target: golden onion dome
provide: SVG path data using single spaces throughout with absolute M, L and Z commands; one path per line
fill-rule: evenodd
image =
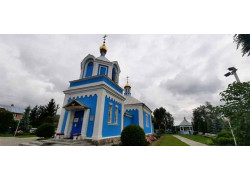
M 101 55 L 105 56 L 105 55 L 107 51 L 107 47 L 105 46 L 105 42 L 101 47 L 100 45 L 100 51 Z
M 131 89 L 131 86 L 127 83 L 124 87 L 124 89 Z
M 100 45 L 100 50 L 106 50 L 107 52 L 107 48 L 104 43 L 101 47 Z

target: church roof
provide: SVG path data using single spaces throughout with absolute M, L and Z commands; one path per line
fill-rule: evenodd
M 24 113 L 25 109 L 21 107 L 12 106 L 8 105 L 0 105 L 0 109 L 4 109 L 13 113 L 17 113 L 22 114 Z
M 125 96 L 126 100 L 125 99 L 125 104 L 141 104 L 142 102 L 133 97 L 129 95 L 130 96 Z
M 185 119 L 177 126 L 192 126 L 192 124 Z
M 111 62 L 104 56 L 100 56 L 96 58 L 96 59 L 108 62 Z

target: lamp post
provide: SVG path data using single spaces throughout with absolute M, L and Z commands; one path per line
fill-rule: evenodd
M 224 76 L 229 77 L 227 76 L 234 75 L 235 76 L 236 82 L 240 83 L 239 77 L 238 76 L 236 72 L 238 70 L 234 67 L 231 67 L 227 69 L 231 72 L 226 73 Z M 226 121 L 228 121 L 231 132 L 234 140 L 235 146 L 237 146 L 237 143 L 233 132 L 229 118 L 225 118 Z
M 229 77 L 227 76 L 234 75 L 237 82 L 240 83 L 239 77 L 238 76 L 236 72 L 238 70 L 234 67 L 231 67 L 227 69 L 231 72 L 226 73 L 224 76 Z
M 229 118 L 224 118 L 225 121 L 228 121 L 231 132 L 234 140 L 235 146 L 237 146 L 236 138 L 235 138 L 231 125 Z
M 16 136 L 16 133 L 19 127 L 21 119 L 20 118 L 15 132 L 14 136 Z

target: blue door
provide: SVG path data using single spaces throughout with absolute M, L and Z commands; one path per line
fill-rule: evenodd
M 81 133 L 82 125 L 83 121 L 84 111 L 76 111 L 74 117 L 72 127 L 71 136 L 69 137 L 73 138 L 73 134 L 77 133 Z

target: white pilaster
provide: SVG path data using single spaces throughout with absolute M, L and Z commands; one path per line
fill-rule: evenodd
M 85 109 L 84 114 L 84 116 L 82 126 L 81 137 L 83 140 L 86 136 L 88 123 L 89 117 L 90 109 Z
M 151 129 L 151 133 L 155 133 L 153 131 L 153 125 L 152 121 L 151 114 L 149 115 L 150 119 Z
M 108 66 L 109 68 L 108 72 L 108 76 L 111 80 L 112 78 L 112 72 L 113 66 Z
M 101 139 L 102 137 L 102 133 L 103 117 L 104 112 L 105 98 L 106 94 L 105 90 L 101 89 L 99 91 L 98 89 L 97 105 L 95 119 L 93 134 L 92 139 L 97 140 Z
M 139 126 L 143 129 L 144 129 L 143 122 L 143 110 L 142 105 L 139 109 Z
M 124 127 L 124 101 L 122 104 L 121 118 L 121 133 Z
M 96 76 L 98 73 L 98 65 L 100 64 L 94 61 L 94 64 L 92 76 Z
M 57 132 L 61 132 L 63 122 L 65 114 L 65 110 L 66 109 L 62 108 L 60 117 L 57 129 Z M 67 103 L 68 97 L 69 96 L 65 95 L 64 102 L 63 101 L 63 106 L 61 107 L 64 107 Z

